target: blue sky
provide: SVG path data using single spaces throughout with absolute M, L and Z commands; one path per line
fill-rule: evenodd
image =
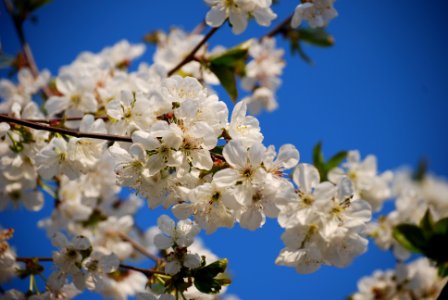
M 310 162 L 312 147 L 319 141 L 324 142 L 324 151 L 328 156 L 340 150 L 359 149 L 363 155 L 376 154 L 381 170 L 407 165 L 414 166 L 422 156 L 428 159 L 431 170 L 448 178 L 447 140 L 448 114 L 448 43 L 447 39 L 448 23 L 445 1 L 373 0 L 336 2 L 339 17 L 330 24 L 328 31 L 335 36 L 335 46 L 328 49 L 309 47 L 305 49 L 316 63 L 311 67 L 297 57 L 291 57 L 287 51 L 283 83 L 277 95 L 280 106 L 275 112 L 259 116 L 266 143 L 278 146 L 291 142 L 300 150 L 302 162 Z M 27 22 L 25 29 L 39 67 L 46 67 L 55 75 L 60 66 L 70 63 L 82 50 L 97 51 L 124 38 L 132 42 L 140 42 L 144 34 L 155 29 L 167 29 L 176 25 L 188 30 L 194 28 L 205 15 L 208 7 L 200 0 L 191 1 L 105 0 L 57 0 L 35 13 L 40 21 L 35 25 Z M 244 299 L 343 299 L 356 289 L 356 280 L 377 268 L 393 267 L 394 262 L 392 254 L 379 251 L 371 242 L 368 253 L 357 259 L 348 269 L 325 267 L 312 275 L 299 275 L 292 269 L 275 266 L 274 260 L 283 245 L 280 239 L 281 230 L 273 220 L 255 233 L 237 228 L 230 230 L 223 229 L 210 236 L 203 236 L 206 245 L 221 257 L 228 257 L 234 282 L 228 290 Z M 50 213 L 52 204 L 46 204 L 42 212 L 35 214 L 23 211 L 0 213 L 0 223 L 5 227 L 12 226 L 16 228 L 16 236 L 13 241 L 22 256 L 48 256 L 52 250 L 42 231 L 36 228 L 36 221 Z M 269 30 L 251 22 L 247 32 L 235 37 L 228 28 L 223 28 L 211 40 L 211 45 L 233 46 L 253 36 L 260 36 Z M 10 20 L 1 5 L 0 12 L 0 39 L 5 52 L 15 53 L 19 46 Z M 288 16 L 298 2 L 297 0 L 283 0 L 273 8 L 279 16 L 278 22 Z M 152 213 L 145 207 L 136 220 L 144 226 L 153 225 L 160 210 Z M 141 61 L 150 62 L 154 48 L 150 47 Z M 287 49 L 288 45 L 280 40 L 280 45 Z M 227 96 L 222 93 L 222 98 L 228 101 Z

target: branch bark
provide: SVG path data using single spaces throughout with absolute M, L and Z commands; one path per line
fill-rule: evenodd
M 34 78 L 38 78 L 39 74 L 39 71 L 36 63 L 30 46 L 26 39 L 25 34 L 23 29 L 23 25 L 25 18 L 17 14 L 14 7 L 13 3 L 9 0 L 4 0 L 5 5 L 9 15 L 11 16 L 18 38 L 22 48 L 23 53 L 26 59 L 27 63 Z M 43 87 L 43 92 L 48 99 L 52 94 L 48 87 Z
M 120 238 L 124 241 L 128 242 L 129 243 L 133 246 L 133 248 L 139 252 L 152 260 L 157 264 L 159 264 L 161 260 L 162 259 L 158 257 L 147 251 L 147 249 L 137 242 L 128 236 L 124 234 L 120 233 Z
M 220 27 L 213 27 L 206 35 L 190 53 L 179 63 L 171 70 L 168 72 L 168 76 L 172 75 L 180 69 L 186 64 L 194 60 L 195 55 L 198 50 L 213 36 Z
M 110 141 L 125 142 L 132 142 L 132 138 L 127 136 L 120 136 L 114 135 L 93 133 L 81 132 L 74 130 L 67 129 L 50 126 L 45 125 L 35 122 L 19 119 L 2 114 L 0 114 L 0 122 L 4 122 L 11 123 L 31 128 L 37 130 L 42 130 L 62 134 L 72 136 L 79 138 L 88 138 L 104 140 Z

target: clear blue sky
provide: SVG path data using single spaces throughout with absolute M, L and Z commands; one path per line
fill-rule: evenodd
M 287 55 L 287 66 L 284 72 L 283 83 L 278 93 L 279 109 L 273 113 L 260 115 L 260 120 L 266 144 L 280 145 L 286 143 L 294 143 L 301 153 L 302 161 L 309 162 L 311 150 L 316 142 L 323 141 L 325 152 L 329 155 L 340 150 L 359 149 L 363 155 L 377 154 L 380 170 L 406 165 L 415 165 L 422 156 L 429 160 L 431 170 L 441 175 L 448 176 L 447 140 L 448 118 L 448 21 L 446 14 L 448 4 L 443 0 L 422 1 L 412 0 L 346 0 L 335 3 L 340 16 L 331 23 L 329 29 L 336 39 L 335 47 L 329 49 L 305 48 L 316 64 L 310 67 L 298 58 Z M 190 31 L 205 15 L 207 8 L 201 0 L 180 1 L 116 0 L 56 0 L 36 13 L 40 21 L 36 25 L 26 23 L 26 32 L 39 66 L 47 68 L 55 75 L 59 67 L 69 63 L 83 50 L 98 51 L 124 38 L 132 42 L 140 42 L 144 34 L 155 29 L 167 29 L 176 24 Z M 251 232 L 237 228 L 230 230 L 219 230 L 215 235 L 204 236 L 205 244 L 221 257 L 228 257 L 234 282 L 228 290 L 244 299 L 343 299 L 356 289 L 356 280 L 378 268 L 392 267 L 394 263 L 392 254 L 379 251 L 372 243 L 367 254 L 355 260 L 351 267 L 344 269 L 325 267 L 311 275 L 299 275 L 292 269 L 275 266 L 274 260 L 283 245 L 280 239 L 281 230 L 272 219 L 260 230 Z M 13 241 L 22 256 L 49 256 L 51 249 L 43 231 L 35 229 L 37 220 L 50 213 L 51 206 L 48 202 L 42 212 L 34 214 L 23 211 L 16 213 L 0 213 L 0 225 L 17 227 L 16 236 Z M 235 45 L 250 37 L 261 35 L 268 30 L 252 23 L 243 35 L 233 36 L 227 27 L 212 38 L 211 44 Z M 11 53 L 17 52 L 18 44 L 11 22 L 2 5 L 0 19 L 0 38 L 5 51 Z M 297 4 L 299 0 L 282 0 L 274 9 L 279 16 L 278 22 L 287 16 Z M 150 212 L 145 207 L 136 220 L 144 226 L 153 225 L 160 211 Z M 143 60 L 150 61 L 154 49 L 150 46 Z

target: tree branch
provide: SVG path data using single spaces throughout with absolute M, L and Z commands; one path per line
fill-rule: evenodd
M 63 118 L 41 119 L 23 119 L 21 120 L 35 123 L 40 123 L 49 124 L 50 126 L 54 126 L 62 122 L 69 121 L 80 121 L 84 118 L 82 117 L 65 117 Z M 106 121 L 110 118 L 106 116 L 104 117 L 95 117 L 95 120 L 101 119 L 104 121 Z
M 168 76 L 171 76 L 185 65 L 193 60 L 196 53 L 213 35 L 220 27 L 213 27 L 207 34 L 189 54 L 179 63 L 171 70 L 168 72 Z
M 145 269 L 128 265 L 122 264 L 119 265 L 120 269 L 121 268 L 135 271 L 140 272 L 148 276 L 150 276 L 154 274 L 165 274 L 164 272 L 156 271 L 158 270 L 149 269 Z M 53 258 L 49 257 L 16 257 L 16 261 L 19 262 L 23 262 L 25 263 L 33 261 L 46 262 L 53 262 Z
M 120 268 L 136 271 L 140 272 L 148 276 L 150 276 L 154 274 L 166 274 L 163 272 L 158 271 L 151 269 L 145 269 L 128 265 L 120 264 Z
M 19 262 L 25 262 L 25 263 L 30 261 L 37 260 L 41 262 L 52 262 L 53 260 L 53 258 L 49 257 L 16 257 L 16 261 Z
M 4 0 L 5 5 L 7 10 L 13 21 L 14 26 L 25 57 L 27 63 L 34 78 L 38 78 L 39 74 L 39 71 L 32 52 L 30 47 L 26 39 L 25 34 L 23 28 L 23 24 L 26 19 L 22 16 L 18 15 L 15 10 L 13 3 L 9 0 Z M 53 95 L 48 87 L 43 87 L 43 91 L 46 97 L 48 98 Z
M 161 260 L 162 259 L 158 257 L 149 252 L 146 248 L 128 236 L 122 233 L 119 233 L 119 235 L 122 240 L 127 242 L 131 244 L 135 250 L 146 256 L 152 260 L 157 264 L 159 264 Z
M 81 132 L 74 130 L 66 129 L 44 125 L 37 123 L 12 117 L 0 113 L 0 122 L 4 122 L 11 123 L 31 128 L 37 130 L 42 130 L 62 134 L 76 137 L 81 138 L 88 138 L 104 140 L 110 141 L 125 142 L 132 142 L 132 138 L 127 136 L 120 136 L 114 135 L 93 133 Z
M 265 37 L 273 37 L 278 34 L 282 33 L 287 29 L 290 27 L 291 19 L 292 21 L 293 14 L 292 14 L 282 22 L 269 32 L 260 38 L 260 40 L 264 38 Z

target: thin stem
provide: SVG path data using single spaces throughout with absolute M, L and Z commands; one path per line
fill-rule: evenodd
M 206 25 L 205 20 L 204 20 L 200 23 L 193 29 L 192 34 L 199 34 L 205 29 Z
M 132 142 L 131 137 L 105 134 L 89 133 L 85 132 L 81 132 L 74 130 L 66 129 L 44 125 L 37 123 L 12 117 L 0 113 L 0 122 L 4 122 L 11 123 L 31 128 L 37 130 L 42 130 L 62 134 L 76 137 L 81 138 L 88 138 L 104 140 L 110 141 L 125 142 Z
M 124 269 L 126 269 L 140 272 L 146 275 L 159 274 L 165 275 L 165 273 L 151 269 L 145 269 L 133 266 L 121 264 L 119 266 Z
M 15 10 L 13 3 L 9 0 L 4 0 L 5 5 L 7 10 L 13 21 L 14 26 L 25 57 L 28 65 L 33 76 L 36 79 L 39 75 L 39 71 L 32 52 L 30 47 L 26 39 L 25 34 L 23 28 L 23 24 L 26 19 L 22 16 L 18 15 Z M 48 98 L 53 95 L 48 87 L 43 87 L 43 91 L 46 97 Z
M 82 117 L 67 117 L 66 118 L 62 118 L 42 119 L 22 119 L 22 120 L 35 123 L 55 124 L 57 124 L 61 122 L 70 121 L 80 121 L 84 118 Z M 105 116 L 106 117 L 101 117 L 95 118 L 95 120 L 100 119 L 104 120 L 105 121 L 109 119 L 109 117 Z
M 119 235 L 122 240 L 127 242 L 131 244 L 135 250 L 146 256 L 152 260 L 157 264 L 159 263 L 161 259 L 158 257 L 149 252 L 146 248 L 128 236 L 122 233 L 119 233 Z
M 118 266 L 124 269 L 132 270 L 140 272 L 146 275 L 158 274 L 165 275 L 165 274 L 166 273 L 151 269 L 145 269 L 137 267 L 127 265 L 123 264 L 121 264 Z M 16 257 L 16 261 L 19 262 L 26 262 L 24 263 L 31 261 L 36 260 L 40 262 L 52 262 L 54 258 L 48 257 Z
M 179 63 L 171 70 L 168 72 L 168 76 L 171 76 L 185 65 L 193 60 L 196 53 L 216 32 L 220 27 L 215 27 L 211 29 L 191 52 Z
M 265 37 L 273 37 L 278 34 L 283 32 L 290 27 L 290 23 L 292 19 L 293 15 L 294 14 L 292 14 L 282 22 L 269 32 L 262 37 L 261 36 L 260 40 Z
M 40 262 L 52 262 L 53 260 L 53 258 L 49 257 L 16 257 L 16 261 L 21 262 L 28 262 L 34 260 L 38 260 Z

